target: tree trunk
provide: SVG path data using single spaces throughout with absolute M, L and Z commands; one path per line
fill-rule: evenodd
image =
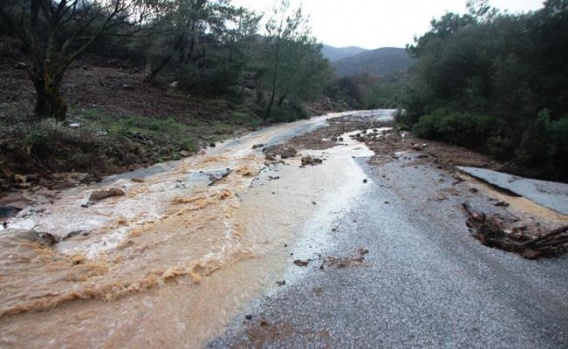
M 281 107 L 282 107 L 282 105 L 287 96 L 288 95 L 284 95 L 280 97 L 278 101 L 278 106 Z
M 271 98 L 269 103 L 267 109 L 264 119 L 265 120 L 267 120 L 270 116 L 271 111 L 275 98 L 277 87 L 276 89 L 278 72 L 279 65 L 280 41 L 278 40 L 276 44 L 275 57 L 272 79 L 271 88 Z
M 33 82 L 36 92 L 36 101 L 34 110 L 36 115 L 39 117 L 42 117 L 51 115 L 51 107 L 48 102 L 47 95 L 45 88 L 45 84 L 43 78 L 35 79 L 32 77 Z
M 59 121 L 63 121 L 66 117 L 66 113 L 68 108 L 59 90 L 60 79 L 51 72 L 47 66 L 47 69 L 34 69 L 30 74 L 31 79 L 33 82 L 36 92 L 36 98 L 35 111 L 37 117 L 44 118 L 52 117 Z
M 267 108 L 264 118 L 264 120 L 267 120 L 270 116 L 271 111 L 275 98 L 275 91 L 272 91 L 270 100 L 268 105 Z

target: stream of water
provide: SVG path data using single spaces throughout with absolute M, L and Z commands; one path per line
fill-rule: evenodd
M 291 283 L 302 275 L 289 268 L 291 259 L 312 257 L 312 246 L 319 246 L 319 251 L 329 244 L 326 233 L 364 189 L 364 174 L 352 157 L 373 155 L 365 146 L 346 137 L 345 144 L 325 151 L 300 150 L 303 155 L 317 155 L 324 159 L 323 165 L 300 168 L 300 157 L 287 160 L 287 164 L 267 165 L 260 149 L 252 149 L 257 144 L 271 145 L 326 125 L 327 119 L 349 114 L 390 120 L 393 110 L 332 114 L 288 124 L 276 125 L 224 143 L 205 154 L 131 173 L 110 177 L 95 186 L 73 188 L 61 193 L 51 202 L 41 203 L 26 209 L 9 221 L 8 228 L 0 231 L 0 347 L 59 348 L 95 347 L 114 348 L 160 347 L 165 348 L 199 348 L 212 338 L 254 298 L 276 287 L 274 282 L 284 279 Z M 19 237 L 30 228 L 65 238 L 70 232 L 77 235 L 50 248 Z M 121 188 L 125 195 L 106 199 L 89 206 L 85 204 L 93 190 Z M 211 178 L 227 172 L 232 172 L 211 186 Z

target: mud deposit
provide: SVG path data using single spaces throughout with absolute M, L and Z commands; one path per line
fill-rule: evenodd
M 35 203 L 6 221 L 6 227 L 0 229 L 0 347 L 53 348 L 104 347 L 114 348 L 137 347 L 187 348 L 200 347 L 222 330 L 224 325 L 250 301 L 282 279 L 290 262 L 290 248 L 295 247 L 300 256 L 303 247 L 315 242 L 321 245 L 333 243 L 321 232 L 331 230 L 331 224 L 365 188 L 364 175 L 352 157 L 373 155 L 366 147 L 353 140 L 325 151 L 305 151 L 299 147 L 297 156 L 283 161 L 266 162 L 263 150 L 252 146 L 259 144 L 275 144 L 327 124 L 325 120 L 342 115 L 336 114 L 265 129 L 238 140 L 229 141 L 205 154 L 162 166 L 163 170 L 149 171 L 112 177 L 95 186 L 77 188 L 34 198 Z M 323 162 L 320 166 L 300 167 L 303 155 L 322 157 Z M 125 194 L 90 201 L 94 193 L 113 189 Z M 363 117 L 388 119 L 391 111 L 356 114 Z M 36 237 L 53 236 L 56 242 L 52 247 Z

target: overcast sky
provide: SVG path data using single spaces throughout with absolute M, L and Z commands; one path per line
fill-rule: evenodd
M 305 14 L 309 14 L 313 33 L 317 39 L 325 44 L 338 47 L 353 46 L 358 46 L 368 49 L 373 49 L 383 47 L 404 47 L 408 43 L 413 43 L 413 36 L 422 34 L 429 30 L 429 24 L 432 18 L 439 18 L 446 12 L 453 12 L 464 13 L 466 0 L 290 0 L 296 7 L 301 4 Z M 489 0 L 490 5 L 503 11 L 514 12 L 525 12 L 542 8 L 542 0 Z M 233 0 L 233 4 L 238 5 L 261 12 L 271 13 L 275 0 Z

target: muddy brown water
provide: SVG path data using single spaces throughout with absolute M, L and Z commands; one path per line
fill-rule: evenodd
M 275 287 L 275 281 L 286 279 L 293 283 L 295 272 L 289 268 L 291 259 L 309 255 L 310 244 L 331 244 L 325 233 L 332 229 L 331 225 L 365 189 L 364 174 L 352 157 L 373 155 L 366 147 L 346 137 L 346 144 L 324 151 L 301 151 L 301 154 L 321 156 L 324 160 L 323 165 L 300 168 L 300 158 L 288 160 L 286 165 L 266 166 L 262 152 L 251 149 L 254 144 L 269 144 L 324 124 L 326 119 L 344 114 L 332 114 L 308 120 L 271 127 L 238 140 L 229 141 L 203 155 L 168 164 L 160 170 L 140 174 L 144 181 L 131 181 L 136 175 L 115 176 L 104 181 L 104 186 L 121 188 L 127 195 L 107 199 L 88 207 L 82 207 L 92 192 L 101 186 L 75 188 L 61 193 L 53 203 L 45 202 L 24 210 L 9 222 L 8 228 L 0 231 L 0 348 L 55 348 L 99 347 L 106 348 L 160 347 L 165 348 L 199 348 L 219 333 L 230 320 L 242 312 L 253 299 Z M 46 247 L 21 236 L 31 229 L 63 237 L 72 232 L 78 235 L 53 247 Z M 216 176 L 228 168 L 232 170 L 231 174 L 210 186 L 211 176 Z M 393 111 L 377 111 L 358 114 L 389 118 Z M 289 256 L 293 247 L 296 257 Z

